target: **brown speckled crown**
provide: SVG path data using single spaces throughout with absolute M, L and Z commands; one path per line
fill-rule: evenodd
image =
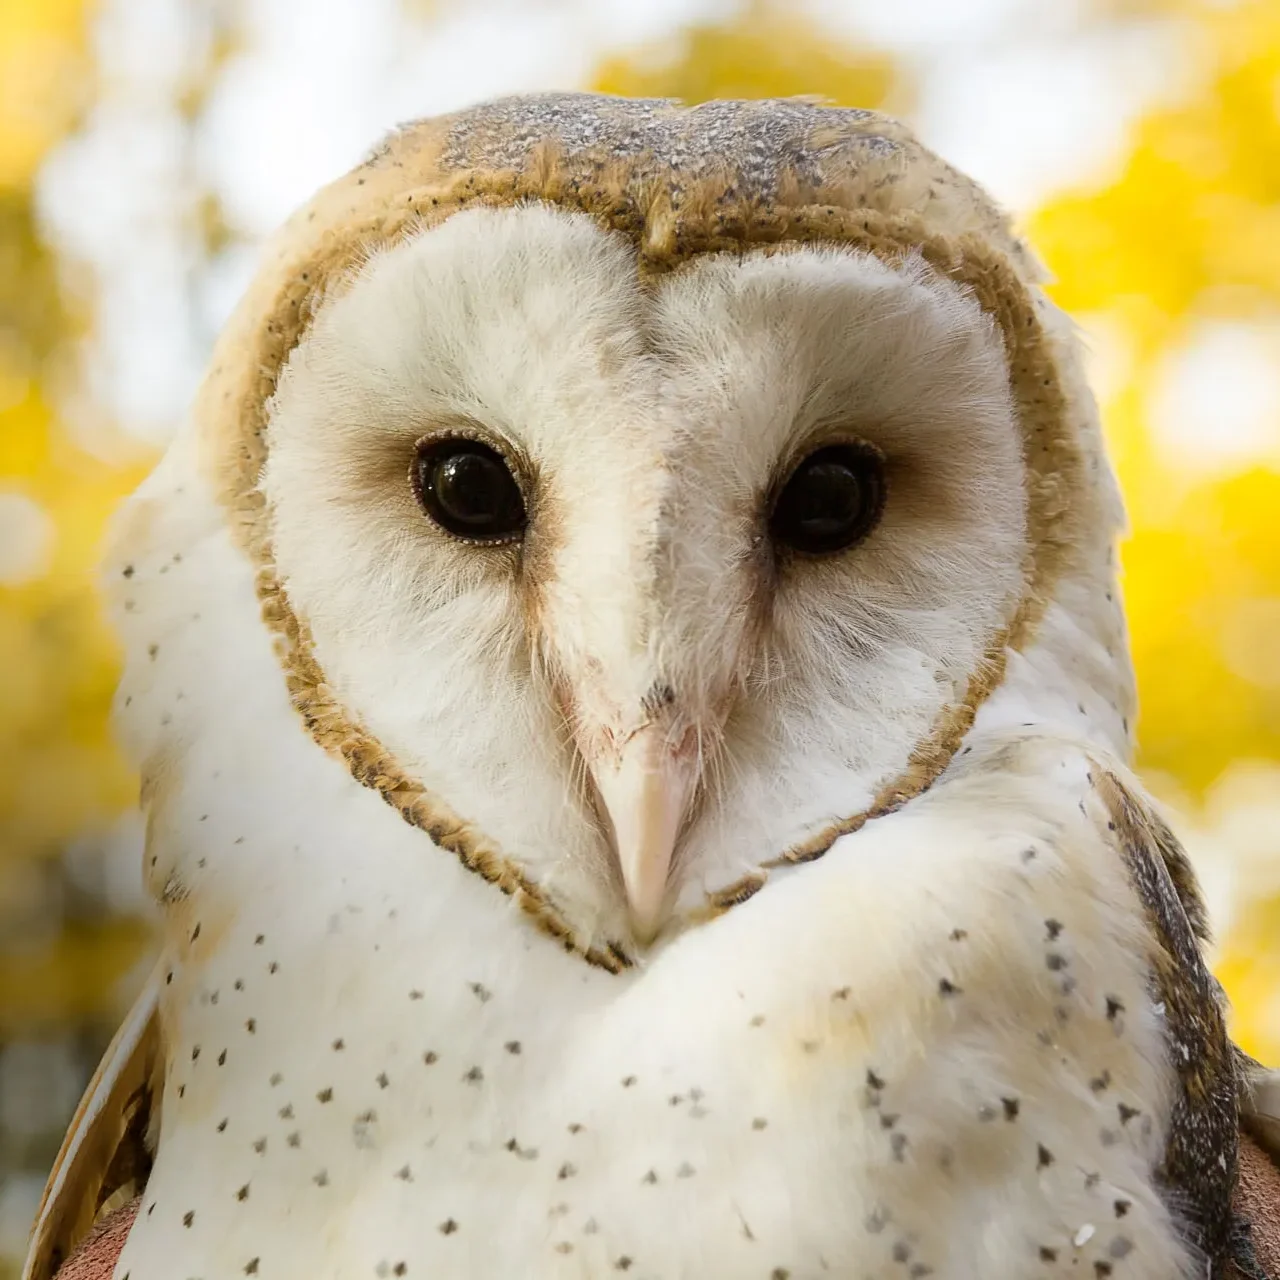
M 828 108 L 797 100 L 714 102 L 686 109 L 668 100 L 624 100 L 582 93 L 511 98 L 399 128 L 362 165 L 323 190 L 288 223 L 268 251 L 265 265 L 218 343 L 195 409 L 203 457 L 243 547 L 257 568 L 264 618 L 278 637 L 291 697 L 317 742 L 346 761 L 353 774 L 465 863 L 515 897 L 566 946 L 611 969 L 627 963 L 618 947 L 593 947 L 576 940 L 538 886 L 439 797 L 428 794 L 333 696 L 276 573 L 259 476 L 265 457 L 266 408 L 283 365 L 327 291 L 340 287 L 371 249 L 388 246 L 470 205 L 503 206 L 536 199 L 584 212 L 633 241 L 642 280 L 704 253 L 772 252 L 803 242 L 847 245 L 890 261 L 918 253 L 936 270 L 964 284 L 1001 327 L 1023 435 L 1028 482 L 1030 547 L 1024 597 L 961 701 L 948 709 L 900 776 L 885 783 L 873 805 L 779 855 L 778 862 L 818 857 L 837 838 L 922 792 L 946 766 L 969 729 L 979 705 L 1003 677 L 1007 650 L 1026 645 L 1061 576 L 1082 566 L 1095 575 L 1112 525 L 1105 468 L 1100 468 L 1092 410 L 1074 404 L 1064 377 L 1068 350 L 1038 289 L 1036 264 L 981 189 L 922 147 L 902 124 L 869 111 Z M 765 881 L 763 871 L 712 896 L 707 909 L 712 915 L 748 897 Z

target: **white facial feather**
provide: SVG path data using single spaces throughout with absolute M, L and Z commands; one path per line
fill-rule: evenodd
M 744 535 L 760 532 L 758 523 L 725 538 L 722 511 L 747 494 L 755 512 L 772 479 L 834 430 L 869 442 L 886 456 L 887 495 L 882 519 L 864 543 L 829 561 L 784 560 L 763 588 L 772 594 L 723 742 L 723 777 L 701 821 L 688 835 L 682 864 L 700 890 L 724 883 L 833 819 L 859 812 L 927 736 L 941 709 L 959 698 L 998 634 L 1021 587 L 1026 548 L 1022 464 L 999 337 L 972 300 L 913 261 L 896 271 L 874 259 L 830 250 L 799 250 L 763 259 L 718 258 L 697 265 L 664 292 L 656 326 L 674 367 L 680 488 L 671 542 L 697 569 L 672 572 L 670 609 L 695 651 L 703 616 L 732 593 L 735 560 L 742 563 Z M 743 594 L 761 589 L 759 569 L 753 581 L 736 574 Z M 713 663 L 719 635 L 711 627 L 708 659 Z
M 636 280 L 631 249 L 584 217 L 530 207 L 465 213 L 371 261 L 321 312 L 290 360 L 273 403 L 264 490 L 272 507 L 276 559 L 294 607 L 309 624 L 321 665 L 345 704 L 422 780 L 597 926 L 618 927 L 609 853 L 565 731 L 565 711 L 586 731 L 625 733 L 651 686 L 668 685 L 682 714 L 698 728 L 725 704 L 730 718 L 704 741 L 707 795 L 681 845 L 679 874 L 693 896 L 727 883 L 831 820 L 857 811 L 904 763 L 991 648 L 1021 587 L 1026 551 L 1021 455 L 998 332 L 971 299 L 916 261 L 894 270 L 865 255 L 810 248 L 758 259 L 712 258 L 663 280 L 650 296 Z M 825 562 L 773 557 L 765 531 L 769 494 L 807 451 L 833 438 L 864 439 L 886 455 L 888 497 L 882 521 L 861 547 Z M 498 441 L 528 479 L 531 522 L 523 557 L 460 544 L 421 515 L 407 480 L 418 438 L 442 430 L 464 430 Z

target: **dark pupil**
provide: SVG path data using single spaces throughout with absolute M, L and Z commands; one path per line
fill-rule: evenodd
M 508 537 L 524 528 L 525 516 L 521 494 L 510 471 L 501 456 L 488 447 L 473 441 L 450 441 L 428 448 L 419 459 L 419 479 L 422 502 L 428 514 L 447 530 L 460 536 L 481 539 Z
M 797 549 L 816 553 L 839 550 L 864 537 L 878 518 L 881 499 L 881 463 L 875 453 L 854 447 L 836 446 L 816 451 L 796 469 L 780 495 L 771 521 L 775 538 Z

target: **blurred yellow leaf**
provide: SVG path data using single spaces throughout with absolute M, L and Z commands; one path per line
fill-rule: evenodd
M 90 100 L 91 67 L 84 48 L 83 0 L 0 0 L 0 188 L 26 185 L 49 146 L 61 136 L 79 110 Z
M 54 257 L 40 236 L 31 186 L 38 163 L 82 111 L 92 84 L 85 48 L 85 11 L 81 0 L 0 0 L 0 1045 L 61 1038 L 72 1043 L 117 1016 L 118 985 L 148 945 L 144 923 L 135 918 L 110 916 L 107 903 L 77 887 L 71 866 L 76 841 L 104 839 L 136 800 L 136 784 L 110 733 L 108 713 L 118 672 L 118 655 L 103 618 L 94 579 L 106 516 L 143 475 L 142 457 L 112 467 L 81 449 L 53 408 L 57 355 L 76 334 L 76 323 L 62 302 Z M 0 1130 L 0 1187 L 14 1185 L 25 1164 L 29 1174 L 47 1165 L 53 1151 L 12 1145 Z M 0 1277 L 12 1274 L 8 1257 L 0 1257 Z
M 1231 939 L 1217 965 L 1217 974 L 1232 998 L 1233 1008 L 1232 1033 L 1242 1049 L 1273 1067 L 1280 1062 L 1280 1036 L 1276 1033 L 1280 1022 L 1280 950 L 1275 942 L 1280 935 L 1280 901 L 1273 899 L 1255 907 L 1233 930 Z
M 608 58 L 597 71 L 593 86 L 597 91 L 633 97 L 671 97 L 692 104 L 715 98 L 753 99 L 767 97 L 814 96 L 841 105 L 906 111 L 911 101 L 905 77 L 889 56 L 875 51 L 844 45 L 794 11 L 757 4 L 724 24 L 690 26 L 671 41 Z

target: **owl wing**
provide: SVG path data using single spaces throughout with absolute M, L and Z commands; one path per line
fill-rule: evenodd
M 1191 865 L 1172 831 L 1147 801 L 1135 780 L 1104 764 L 1098 771 L 1098 790 L 1110 815 L 1109 824 L 1144 909 L 1154 948 L 1153 976 L 1165 1011 L 1171 1054 L 1180 1084 L 1171 1119 L 1162 1174 L 1166 1187 L 1212 1262 L 1211 1275 L 1270 1280 L 1280 1276 L 1280 1071 L 1263 1067 L 1228 1041 L 1224 1017 L 1225 997 L 1202 957 L 1201 944 L 1208 940 L 1207 917 Z
M 1116 767 L 1095 761 L 1095 786 L 1109 816 L 1108 826 L 1144 911 L 1151 943 L 1152 977 L 1163 1011 L 1170 1056 L 1177 1078 L 1162 1175 L 1168 1194 L 1208 1258 L 1216 1260 L 1211 1275 L 1222 1275 L 1236 1234 L 1233 1204 L 1237 1179 L 1237 1157 L 1242 1095 L 1237 1056 L 1226 1030 L 1224 993 L 1203 959 L 1202 944 L 1209 937 L 1206 914 L 1192 867 L 1174 834 L 1146 798 L 1136 780 Z
M 161 976 L 155 970 L 107 1050 L 76 1111 L 53 1168 L 38 1210 L 22 1280 L 50 1280 L 99 1219 L 141 1191 L 150 1170 L 158 1121 L 164 1057 L 157 1008 Z

